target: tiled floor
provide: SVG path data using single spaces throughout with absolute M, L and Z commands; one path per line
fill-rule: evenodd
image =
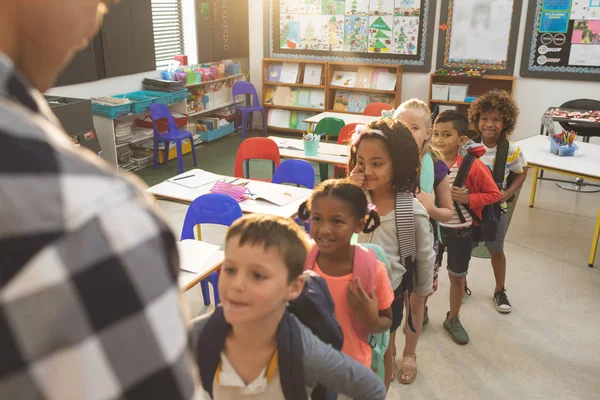
M 553 182 L 540 182 L 535 209 L 528 208 L 531 180 L 530 176 L 524 187 L 510 227 L 506 245 L 508 264 L 507 290 L 515 311 L 508 315 L 500 315 L 492 306 L 493 274 L 489 260 L 473 258 L 468 279 L 473 294 L 462 307 L 461 319 L 472 340 L 466 347 L 454 344 L 441 326 L 448 307 L 448 280 L 441 274 L 440 289 L 429 301 L 430 324 L 424 329 L 417 352 L 419 373 L 415 382 L 409 386 L 393 383 L 387 399 L 461 399 L 554 399 L 558 400 L 581 399 L 600 399 L 600 256 L 594 269 L 588 268 L 587 263 L 597 211 L 600 201 L 600 194 L 578 194 L 558 189 Z M 159 202 L 159 208 L 164 211 L 175 232 L 180 232 L 186 207 L 175 203 Z M 198 313 L 202 305 L 199 287 L 187 293 L 187 299 L 193 312 Z M 399 331 L 396 344 L 400 355 L 405 336 Z

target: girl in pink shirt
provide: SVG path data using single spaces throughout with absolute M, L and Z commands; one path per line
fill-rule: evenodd
M 370 233 L 379 225 L 379 217 L 375 209 L 369 206 L 366 196 L 361 188 L 347 180 L 329 180 L 324 182 L 315 189 L 310 200 L 301 206 L 298 214 L 301 219 L 311 219 L 311 233 L 319 250 L 313 265 L 306 265 L 325 279 L 334 302 L 336 316 L 344 334 L 343 352 L 368 367 L 371 367 L 372 349 L 365 339 L 364 333 L 381 333 L 390 329 L 392 318 L 391 306 L 394 296 L 385 266 L 377 260 L 375 254 L 370 251 L 367 255 L 375 266 L 372 284 L 373 290 L 369 294 L 365 289 L 366 283 L 357 278 L 355 267 L 355 257 L 359 257 L 356 253 L 367 251 L 350 243 L 353 234 L 362 232 Z

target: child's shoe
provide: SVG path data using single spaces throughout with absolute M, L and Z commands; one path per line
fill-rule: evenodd
M 512 307 L 507 297 L 505 287 L 502 287 L 500 291 L 494 293 L 494 299 L 493 299 L 496 309 L 501 313 L 509 313 L 512 311 Z
M 450 312 L 448 312 L 447 317 L 443 324 L 444 329 L 448 332 L 454 341 L 459 344 L 464 345 L 469 342 L 469 336 L 468 334 L 462 325 L 460 321 L 459 316 L 457 316 L 451 319 L 449 317 Z

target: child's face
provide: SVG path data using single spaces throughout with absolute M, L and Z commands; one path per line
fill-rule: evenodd
M 339 250 L 349 245 L 353 234 L 361 232 L 364 227 L 365 222 L 364 218 L 358 220 L 352 206 L 345 201 L 333 196 L 318 196 L 312 201 L 311 208 L 311 233 L 318 247 L 320 252 L 327 254 L 335 253 Z
M 427 117 L 423 111 L 418 109 L 404 109 L 397 114 L 397 119 L 409 128 L 419 147 L 422 148 L 424 143 L 431 137 L 431 130 L 427 128 Z
M 459 135 L 458 131 L 454 127 L 452 122 L 441 122 L 435 124 L 433 131 L 432 145 L 437 150 L 446 158 L 451 157 L 455 157 L 460 147 L 467 141 L 467 137 Z
M 285 309 L 287 302 L 299 296 L 303 287 L 303 278 L 299 277 L 288 283 L 288 269 L 282 256 L 277 248 L 265 249 L 262 244 L 245 244 L 240 246 L 238 237 L 231 237 L 226 244 L 225 257 L 218 285 L 226 321 L 232 325 L 258 322 L 277 315 Z
M 374 190 L 382 187 L 391 188 L 393 183 L 393 167 L 392 160 L 384 145 L 380 140 L 372 139 L 363 139 L 359 144 L 357 150 L 357 166 L 364 172 L 365 178 L 365 188 L 368 190 Z
M 480 134 L 481 132 L 482 139 L 488 142 L 497 142 L 501 136 L 504 126 L 504 119 L 502 113 L 498 111 L 489 111 L 491 112 L 482 113 L 480 116 L 478 127 Z

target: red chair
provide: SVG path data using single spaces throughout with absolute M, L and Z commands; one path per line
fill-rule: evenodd
M 349 143 L 357 125 L 360 123 L 351 123 L 344 126 L 340 132 L 337 140 L 337 144 L 349 144 Z M 334 168 L 334 178 L 339 178 L 346 177 L 347 173 L 347 166 L 335 165 Z
M 238 149 L 234 169 L 234 177 L 239 178 L 244 178 L 249 179 L 249 160 L 254 159 L 258 159 L 269 160 L 273 162 L 273 175 L 280 162 L 280 155 L 278 146 L 274 141 L 268 138 L 255 137 L 244 140 Z M 271 179 L 266 179 L 252 178 L 255 180 L 271 182 Z M 246 165 L 246 170 L 244 175 L 243 161 Z
M 387 110 L 392 110 L 393 108 L 390 104 L 384 103 L 372 103 L 368 105 L 367 106 L 363 111 L 363 115 L 377 117 L 381 117 L 382 111 Z

